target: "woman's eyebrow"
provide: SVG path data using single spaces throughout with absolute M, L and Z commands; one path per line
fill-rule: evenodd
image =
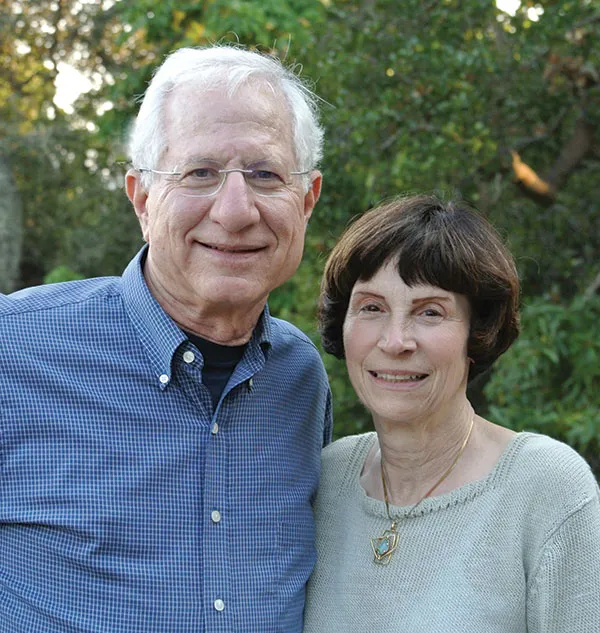
M 414 297 L 410 302 L 414 304 L 429 301 L 453 302 L 453 297 L 449 294 L 444 294 L 442 295 L 433 293 L 435 294 L 425 294 L 421 296 Z M 369 289 L 366 283 L 364 289 L 360 288 L 353 291 L 351 296 L 364 296 L 366 295 L 383 298 L 385 295 Z
M 450 303 L 453 301 L 453 297 L 449 295 L 425 295 L 422 297 L 417 297 L 413 298 L 412 303 L 420 303 L 430 301 L 438 301 Z
M 363 289 L 365 290 L 358 289 L 360 290 L 355 290 L 352 292 L 352 296 L 361 295 L 370 295 L 374 296 L 383 297 L 381 293 L 370 290 L 367 288 Z

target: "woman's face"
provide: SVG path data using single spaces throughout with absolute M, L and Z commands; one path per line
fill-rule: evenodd
M 442 419 L 459 411 L 465 402 L 469 363 L 467 352 L 470 312 L 468 301 L 465 296 L 428 285 L 407 286 L 399 275 L 393 262 L 383 266 L 369 281 L 357 281 L 352 292 L 343 330 L 344 347 L 349 377 L 359 397 L 372 414 L 375 422 L 405 422 Z

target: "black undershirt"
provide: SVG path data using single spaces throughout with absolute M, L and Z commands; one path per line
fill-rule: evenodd
M 247 344 L 236 346 L 227 346 L 214 343 L 189 332 L 185 332 L 190 341 L 194 344 L 204 357 L 203 378 L 203 382 L 210 391 L 213 404 L 213 408 L 217 406 L 220 396 L 235 368 L 242 357 L 246 348 Z

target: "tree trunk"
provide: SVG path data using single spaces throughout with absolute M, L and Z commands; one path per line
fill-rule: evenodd
M 22 218 L 21 199 L 11 172 L 9 164 L 5 157 L 0 154 L 0 293 L 10 293 L 17 288 L 19 280 L 19 267 L 21 255 L 22 235 Z

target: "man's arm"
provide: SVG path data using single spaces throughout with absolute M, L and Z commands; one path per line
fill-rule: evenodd
M 332 440 L 333 422 L 332 399 L 331 389 L 328 386 L 327 402 L 324 420 L 323 445 L 324 446 L 328 445 Z

